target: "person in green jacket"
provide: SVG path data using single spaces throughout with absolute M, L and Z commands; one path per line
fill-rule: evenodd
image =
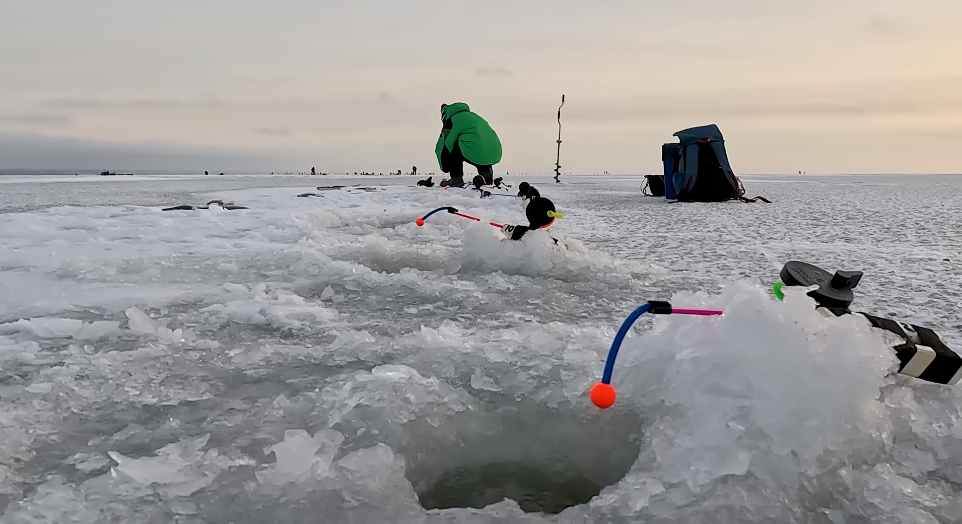
M 493 166 L 502 160 L 502 146 L 499 138 L 488 122 L 472 111 L 466 103 L 458 102 L 457 103 L 441 105 L 442 123 L 442 130 L 436 145 L 436 153 L 441 171 L 450 175 L 450 179 L 440 181 L 440 186 L 463 186 L 464 162 L 474 165 L 487 185 L 493 184 Z

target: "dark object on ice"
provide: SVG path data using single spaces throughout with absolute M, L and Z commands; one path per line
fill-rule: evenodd
M 816 266 L 807 263 L 796 261 L 790 261 L 784 265 L 780 273 L 780 279 L 786 286 L 801 286 L 805 287 L 816 286 L 819 287 L 808 293 L 821 307 L 838 308 L 848 308 L 854 300 L 854 289 L 859 283 L 863 273 L 856 271 L 837 271 L 834 275 Z
M 662 146 L 662 157 L 664 168 L 665 198 L 682 202 L 720 202 L 734 199 L 746 202 L 769 201 L 762 197 L 750 199 L 744 197 L 745 190 L 740 181 L 733 172 L 728 159 L 723 136 L 715 123 L 679 131 L 673 134 L 679 139 L 679 143 L 667 143 Z
M 312 167 L 311 170 L 311 175 L 316 175 L 316 172 L 315 167 Z
M 236 205 L 232 202 L 225 203 L 220 200 L 212 200 L 203 206 L 183 205 L 165 208 L 163 208 L 163 211 L 183 210 L 189 210 L 208 209 L 213 203 L 220 207 L 227 210 L 250 209 L 246 207 Z
M 787 286 L 797 286 L 814 287 L 807 294 L 815 300 L 819 310 L 837 316 L 853 314 L 863 316 L 875 328 L 887 331 L 900 337 L 903 342 L 892 346 L 900 363 L 899 373 L 938 384 L 951 385 L 962 381 L 962 357 L 950 349 L 939 334 L 931 329 L 913 324 L 907 324 L 894 319 L 875 316 L 864 312 L 853 312 L 848 308 L 854 300 L 854 291 L 864 273 L 857 271 L 836 271 L 834 275 L 816 266 L 802 262 L 789 261 L 780 272 L 781 283 Z
M 679 144 L 663 144 L 663 160 L 666 167 L 678 165 L 671 173 L 665 172 L 666 187 L 671 177 L 671 190 L 666 190 L 666 196 L 685 202 L 716 202 L 737 199 L 739 195 L 739 183 L 730 166 L 722 134 L 716 125 L 711 124 L 679 131 L 672 135 L 678 137 Z M 676 151 L 676 159 L 665 159 L 665 152 Z
M 412 166 L 412 170 L 411 174 L 415 176 L 417 175 L 417 168 L 416 166 Z
M 528 231 L 533 230 L 530 227 L 522 225 L 505 225 L 500 229 L 504 232 L 510 235 L 510 239 L 516 241 L 521 239 Z M 559 241 L 557 238 L 549 237 L 556 245 L 559 245 Z M 567 248 L 566 244 L 560 244 L 561 245 Z
M 100 176 L 133 176 L 133 174 L 131 173 L 112 173 L 106 170 L 102 172 L 101 171 Z
M 498 177 L 493 180 L 493 186 L 497 188 L 501 188 L 502 186 L 503 181 L 503 177 Z
M 434 177 L 430 176 L 426 179 L 420 180 L 417 182 L 417 186 L 429 187 L 433 187 L 434 185 L 433 178 Z
M 956 384 L 962 377 L 962 357 L 949 348 L 940 335 L 931 329 L 913 324 L 906 324 L 894 319 L 878 317 L 860 311 L 858 314 L 864 316 L 876 328 L 885 330 L 900 336 L 904 342 L 894 347 L 897 357 L 900 362 L 899 373 L 938 384 L 951 385 Z M 838 316 L 846 313 L 831 311 Z
M 347 191 L 354 189 L 366 191 L 371 192 L 380 190 L 379 188 L 373 187 L 362 187 L 358 185 L 353 186 L 334 185 L 330 186 L 317 186 L 316 189 L 320 191 L 329 191 L 346 189 Z
M 646 196 L 661 197 L 665 197 L 665 179 L 664 175 L 645 175 L 645 181 L 642 187 L 642 193 Z
M 531 229 L 527 226 L 521 225 L 505 225 L 502 227 L 502 231 L 510 235 L 510 239 L 515 241 L 519 240 Z
M 209 172 L 205 170 L 205 176 L 209 176 Z
M 538 190 L 527 182 L 521 182 L 518 187 L 519 189 L 518 196 L 524 199 L 530 199 L 539 198 L 540 194 Z
M 549 213 L 553 214 L 556 210 L 553 202 L 546 198 L 540 197 L 534 197 L 527 205 L 525 209 L 525 213 L 529 223 L 527 226 L 521 225 L 505 225 L 501 230 L 511 235 L 511 240 L 519 240 L 530 230 L 540 229 L 548 226 L 553 223 L 554 219 Z M 558 239 L 553 239 L 556 244 Z
M 323 196 L 323 195 L 316 193 L 311 193 L 310 192 L 306 193 L 298 194 L 297 197 L 318 197 Z

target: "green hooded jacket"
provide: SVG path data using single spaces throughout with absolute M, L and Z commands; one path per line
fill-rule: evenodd
M 442 160 L 442 155 L 444 148 L 449 153 L 453 152 L 456 144 L 458 144 L 462 154 L 467 161 L 476 165 L 493 165 L 499 163 L 502 158 L 502 146 L 499 138 L 488 122 L 478 115 L 472 112 L 467 104 L 462 102 L 459 102 L 445 106 L 442 111 L 444 121 L 450 121 L 450 125 L 446 122 L 444 128 L 451 127 L 446 135 L 442 132 L 436 144 L 436 155 L 441 169 L 445 170 Z

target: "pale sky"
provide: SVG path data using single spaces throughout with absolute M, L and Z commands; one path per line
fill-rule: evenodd
M 438 170 L 433 149 L 440 127 L 439 104 L 463 101 L 489 121 L 503 140 L 504 158 L 496 172 L 551 172 L 555 164 L 556 113 L 562 92 L 567 99 L 563 112 L 562 171 L 578 173 L 660 172 L 660 146 L 682 128 L 710 123 L 721 126 L 735 173 L 851 173 L 962 172 L 962 0 L 737 0 L 694 2 L 639 0 L 446 0 L 0 0 L 0 168 L 210 169 L 357 171 Z

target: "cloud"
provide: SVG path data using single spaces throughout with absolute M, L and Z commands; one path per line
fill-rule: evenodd
M 167 142 L 120 143 L 102 142 L 72 138 L 29 135 L 0 134 L 0 169 L 58 169 L 98 171 L 104 169 L 129 171 L 148 170 L 243 170 L 273 169 L 285 163 L 270 153 L 250 149 L 199 147 Z
M 678 92 L 659 95 L 580 98 L 566 105 L 562 115 L 562 119 L 586 122 L 641 122 L 652 119 L 782 119 L 786 122 L 808 119 L 851 119 L 867 117 L 915 115 L 929 117 L 962 113 L 962 78 L 947 78 L 938 80 L 854 84 L 850 85 L 824 85 L 722 90 L 682 93 Z M 499 114 L 513 121 L 533 122 L 550 120 L 555 110 L 547 104 L 519 105 L 498 107 Z
M 257 134 L 269 136 L 282 137 L 290 136 L 291 132 L 288 128 L 284 127 L 278 127 L 274 128 L 260 128 L 253 131 Z
M 70 116 L 59 114 L 0 114 L 0 124 L 13 124 L 30 125 L 53 126 L 61 126 L 68 125 L 71 121 Z
M 812 117 L 863 116 L 885 114 L 908 114 L 922 112 L 912 101 L 901 99 L 874 102 L 814 101 L 807 102 L 779 101 L 737 102 L 721 101 L 714 103 L 690 103 L 686 101 L 675 103 L 653 103 L 630 105 L 619 107 L 597 107 L 590 111 L 572 110 L 567 115 L 571 120 L 596 121 L 633 120 L 651 118 L 677 118 L 681 117 L 710 116 L 714 118 L 731 117 L 754 118 L 777 117 Z
M 195 98 L 175 99 L 121 99 L 113 100 L 93 98 L 59 98 L 36 101 L 35 106 L 43 108 L 74 111 L 121 110 L 163 111 L 174 110 L 222 110 L 291 111 L 302 112 L 306 110 L 340 110 L 350 106 L 363 106 L 370 105 L 372 100 L 394 102 L 396 98 L 384 89 L 376 93 L 366 92 L 348 96 L 292 98 L 288 97 L 278 98 L 244 99 L 223 99 L 210 95 Z
M 211 102 L 205 101 L 168 100 L 154 99 L 141 99 L 117 104 L 121 106 L 128 106 L 141 109 L 159 109 L 163 110 L 175 108 L 205 106 L 212 105 Z
M 888 114 L 914 114 L 926 111 L 912 101 L 903 99 L 884 100 L 875 102 L 787 101 L 718 101 L 713 103 L 709 101 L 692 102 L 687 100 L 666 98 L 661 100 L 595 100 L 581 101 L 579 105 L 570 108 L 566 106 L 561 119 L 569 121 L 606 123 L 633 122 L 643 122 L 647 120 L 696 118 L 719 119 L 737 118 L 746 119 L 818 117 L 824 118 L 841 117 L 855 117 Z M 502 109 L 501 113 L 510 120 L 529 122 L 553 120 L 554 111 L 548 108 L 541 111 L 535 111 L 529 108 L 519 108 Z
M 86 109 L 99 108 L 107 106 L 106 102 L 100 100 L 84 99 L 60 98 L 62 99 L 57 99 L 47 100 L 40 103 L 41 106 L 52 107 L 66 109 Z
M 890 35 L 904 34 L 911 29 L 911 24 L 906 18 L 876 14 L 872 14 L 867 18 L 866 27 L 869 32 L 877 34 Z
M 488 67 L 484 68 L 481 68 L 476 71 L 477 75 L 482 76 L 509 76 L 514 75 L 514 72 L 508 69 L 500 67 Z
M 40 106 L 64 109 L 79 110 L 107 109 L 116 108 L 155 109 L 164 110 L 176 108 L 210 108 L 222 104 L 216 97 L 208 96 L 203 98 L 182 100 L 172 99 L 150 99 L 116 100 L 112 101 L 96 99 L 63 98 L 47 100 L 40 102 Z

